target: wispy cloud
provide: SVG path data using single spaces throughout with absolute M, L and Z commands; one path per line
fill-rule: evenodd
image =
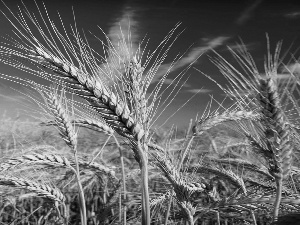
M 219 36 L 217 37 L 212 39 L 204 38 L 202 40 L 203 44 L 199 46 L 193 48 L 188 52 L 186 56 L 184 56 L 176 62 L 176 64 L 172 66 L 171 70 L 170 67 L 173 64 L 169 63 L 168 63 L 161 65 L 155 76 L 155 80 L 153 82 L 157 81 L 159 78 L 166 74 L 169 69 L 170 69 L 170 73 L 171 72 L 187 66 L 194 62 L 196 62 L 199 57 L 204 53 L 221 45 L 229 39 L 231 38 L 227 36 Z
M 295 78 L 296 77 L 288 73 L 283 73 L 285 74 L 277 74 L 276 79 L 280 82 L 281 82 L 289 80 L 294 80 Z
M 294 80 L 298 80 L 299 82 L 300 76 L 300 63 L 296 63 L 291 63 L 287 65 L 282 66 L 280 69 L 280 73 L 277 74 L 277 79 L 281 84 L 288 83 L 292 83 L 296 81 Z
M 249 97 L 254 96 L 255 91 L 251 90 L 235 90 L 235 92 L 229 93 L 230 92 L 221 94 L 223 96 L 236 98 L 237 97 L 247 97 L 245 96 Z
M 218 37 L 211 39 L 207 38 L 203 38 L 202 41 L 204 42 L 202 46 L 199 46 L 192 49 L 191 50 L 186 57 L 182 58 L 179 65 L 181 68 L 181 65 L 186 65 L 192 62 L 198 58 L 202 54 L 207 51 L 215 48 L 221 45 L 229 39 L 231 38 L 227 36 L 218 36 Z
M 293 84 L 296 80 L 299 81 L 300 79 L 300 64 L 298 63 L 290 63 L 292 64 L 286 65 L 281 67 L 276 75 L 276 79 L 279 84 Z M 266 75 L 260 75 L 263 77 Z
M 296 62 L 297 63 L 291 63 L 281 68 L 281 72 L 284 73 L 300 74 L 300 63 Z
M 212 92 L 212 90 L 203 88 L 199 89 L 187 89 L 186 92 L 194 93 L 195 94 L 199 93 L 200 95 L 200 93 L 204 94 Z
M 257 43 L 247 43 L 246 45 L 244 42 L 242 46 L 245 47 L 246 47 L 247 50 L 251 50 L 256 48 L 255 47 L 257 46 Z M 230 45 L 226 45 L 233 50 L 239 50 L 241 47 L 241 44 L 234 44 Z M 225 49 L 228 50 L 228 48 Z
M 122 49 L 118 48 L 120 42 L 120 38 L 124 37 L 129 40 L 127 40 L 127 45 L 130 46 L 131 54 L 135 54 L 139 47 L 139 41 L 140 39 L 138 31 L 139 25 L 139 21 L 136 20 L 136 10 L 129 7 L 124 7 L 120 17 L 115 19 L 117 20 L 110 27 L 107 35 L 110 39 L 112 45 L 118 50 L 118 54 L 122 57 L 128 55 L 128 52 L 122 52 Z M 219 46 L 220 46 L 230 38 L 229 36 L 218 36 L 213 38 L 204 38 L 201 40 L 201 44 L 192 48 L 183 56 L 178 60 L 177 60 L 175 64 L 171 62 L 162 64 L 158 69 L 152 82 L 155 83 L 163 76 L 167 73 L 175 71 L 182 68 L 185 68 L 191 64 L 197 62 L 198 58 L 204 53 Z M 114 68 L 116 65 L 112 65 L 115 60 L 111 56 L 107 58 L 107 63 L 101 66 L 104 72 L 108 70 L 104 68 Z M 176 80 L 174 83 L 172 79 L 166 79 L 164 83 L 169 85 L 173 82 L 175 85 L 177 82 Z M 182 85 L 187 88 L 191 85 L 181 83 Z M 117 69 L 122 73 L 120 68 Z
M 139 25 L 138 21 L 134 18 L 137 10 L 130 7 L 124 7 L 120 17 L 115 19 L 117 20 L 110 27 L 108 32 L 108 36 L 115 47 L 119 46 L 120 38 L 121 40 L 123 35 L 124 37 L 127 42 L 127 44 L 131 46 L 132 52 L 133 54 L 137 49 L 139 36 L 137 31 L 139 26 Z
M 292 66 L 291 69 L 287 69 L 287 67 L 286 67 L 284 68 L 279 69 L 279 70 L 274 78 L 276 78 L 277 81 L 281 83 L 289 80 L 293 80 L 297 77 L 296 76 L 300 75 L 300 69 L 297 73 L 295 69 L 294 72 Z M 266 74 L 260 74 L 260 77 L 264 79 L 268 77 L 267 76 Z
M 113 74 L 107 81 L 109 84 L 115 77 L 115 73 L 111 71 L 117 71 L 121 74 L 125 72 L 125 68 L 117 64 L 123 65 L 122 64 L 121 60 L 128 59 L 129 54 L 131 57 L 136 54 L 139 47 L 139 34 L 137 31 L 139 27 L 139 24 L 135 17 L 137 9 L 132 8 L 127 6 L 123 8 L 120 14 L 120 17 L 115 20 L 111 25 L 108 31 L 107 36 L 109 38 L 110 46 L 109 54 L 106 55 L 106 62 L 100 65 L 100 70 L 108 75 Z
M 238 25 L 242 25 L 250 19 L 251 17 L 252 12 L 257 8 L 262 1 L 263 0 L 257 0 L 255 1 L 248 7 L 243 11 L 242 12 L 236 21 L 236 22 Z
M 300 17 L 300 11 L 294 11 L 296 12 L 292 12 L 284 14 L 284 17 L 291 19 L 296 19 Z

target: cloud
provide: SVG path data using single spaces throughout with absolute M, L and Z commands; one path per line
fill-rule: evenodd
M 253 97 L 255 93 L 255 91 L 251 90 L 235 90 L 235 92 L 233 93 L 225 93 L 221 94 L 222 96 L 231 97 L 247 97 L 245 96 L 249 97 Z
M 231 38 L 227 36 L 220 36 L 212 39 L 204 38 L 202 40 L 204 43 L 200 46 L 195 47 L 190 50 L 187 54 L 187 55 L 178 60 L 176 64 L 172 66 L 171 70 L 170 68 L 171 64 L 172 63 L 168 63 L 161 65 L 155 76 L 155 80 L 152 81 L 155 82 L 161 77 L 166 74 L 169 69 L 170 69 L 170 73 L 171 72 L 177 70 L 181 68 L 189 65 L 194 62 L 204 53 L 221 45 L 229 39 Z
M 296 19 L 300 17 L 300 11 L 295 11 L 297 12 L 292 12 L 284 14 L 284 17 L 291 19 Z
M 139 48 L 139 36 L 137 31 L 139 27 L 139 24 L 135 17 L 137 9 L 133 9 L 127 6 L 123 8 L 121 14 L 120 12 L 120 17 L 116 18 L 115 22 L 112 23 L 108 31 L 107 36 L 109 38 L 110 46 L 109 50 L 106 55 L 105 63 L 99 65 L 99 71 L 100 73 L 104 72 L 110 78 L 106 81 L 109 85 L 115 78 L 115 71 L 118 71 L 119 74 L 122 74 L 126 71 L 122 64 L 121 60 L 127 60 L 129 56 L 131 57 L 135 55 Z
M 297 63 L 291 63 L 282 67 L 281 70 L 282 73 L 289 73 L 296 74 L 300 74 L 300 63 L 296 62 Z
M 280 81 L 280 80 L 284 80 L 293 79 L 296 77 L 290 74 L 286 73 L 284 74 L 277 74 L 276 79 Z
M 190 89 L 186 90 L 186 92 L 195 93 L 193 94 L 200 93 L 198 94 L 202 93 L 203 94 L 212 92 L 212 90 L 208 89 L 200 88 L 202 89 Z
M 140 38 L 138 33 L 139 23 L 136 19 L 136 9 L 132 9 L 131 7 L 124 7 L 120 16 L 114 23 L 112 23 L 107 35 L 108 36 L 113 47 L 115 47 L 118 55 L 122 57 L 128 56 L 128 52 L 125 51 L 124 48 L 119 48 L 120 44 L 120 38 L 125 37 L 128 46 L 130 46 L 130 54 L 133 55 L 136 53 L 139 47 L 139 42 Z M 177 70 L 181 68 L 184 68 L 197 61 L 198 58 L 204 53 L 221 45 L 231 37 L 225 36 L 218 36 L 214 38 L 203 38 L 201 45 L 192 48 L 182 57 L 174 64 L 170 63 L 165 63 L 159 66 L 152 83 L 156 82 L 169 71 L 170 72 Z M 101 70 L 104 71 L 111 72 L 115 67 L 116 58 L 109 55 L 104 64 L 100 65 Z M 164 84 L 169 84 L 173 81 L 167 79 Z M 118 68 L 119 73 L 123 73 L 122 69 Z M 184 84 L 184 87 L 189 87 L 189 84 Z M 127 40 L 129 36 L 131 40 Z M 175 80 L 174 84 L 178 83 Z M 107 81 L 109 84 L 110 82 L 108 79 Z
M 251 16 L 252 13 L 258 6 L 262 1 L 263 0 L 257 0 L 252 3 L 254 4 L 252 4 L 243 11 L 242 12 L 236 21 L 236 22 L 238 25 L 242 25 L 246 22 L 248 21 Z
M 296 63 L 291 63 L 287 65 L 282 66 L 280 69 L 280 73 L 277 74 L 277 78 L 278 82 L 283 83 L 290 83 L 295 81 L 296 80 L 300 81 L 300 63 Z
M 135 10 L 130 7 L 124 7 L 123 11 L 121 12 L 121 16 L 118 18 L 116 20 L 109 29 L 107 36 L 111 39 L 110 40 L 115 47 L 117 47 L 123 35 L 126 39 L 130 36 L 130 40 L 126 40 L 126 41 L 130 41 L 130 43 L 126 43 L 131 45 L 132 46 L 132 50 L 134 53 L 137 49 L 139 36 L 137 32 L 139 26 L 138 21 L 134 18 L 135 16 L 136 10 Z
M 295 63 L 291 64 L 281 68 L 276 75 L 276 79 L 279 84 L 293 84 L 297 79 L 298 83 L 300 79 L 300 64 L 298 63 Z M 264 74 L 261 74 L 261 75 L 263 78 L 266 77 Z
M 242 47 L 241 46 L 246 48 L 248 50 L 256 49 L 254 48 L 258 45 L 256 43 L 252 43 L 244 44 L 243 42 L 243 45 L 239 44 L 235 44 L 229 45 L 227 46 L 231 48 L 230 49 L 234 50 L 238 50 Z M 225 49 L 228 50 L 228 48 Z
M 288 73 L 285 73 L 281 74 L 277 74 L 276 79 L 277 77 L 277 82 L 280 84 L 288 85 L 292 85 L 296 82 L 298 83 L 300 79 L 299 74 L 292 74 Z
M 185 65 L 190 63 L 197 59 L 200 55 L 207 51 L 215 48 L 221 45 L 229 39 L 231 37 L 225 36 L 220 36 L 212 39 L 204 38 L 201 40 L 204 41 L 204 46 L 202 46 L 196 47 L 191 50 L 186 57 L 182 58 L 180 62 L 183 65 Z

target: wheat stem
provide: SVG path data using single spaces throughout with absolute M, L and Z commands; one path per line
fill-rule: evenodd
M 281 177 L 279 178 L 275 178 L 276 184 L 276 197 L 274 203 L 273 218 L 273 222 L 277 221 L 278 219 L 279 209 L 282 196 L 282 182 L 283 178 Z
M 81 182 L 78 158 L 77 149 L 77 135 L 75 132 L 74 128 L 71 123 L 62 106 L 62 102 L 57 99 L 57 93 L 56 91 L 53 93 L 48 93 L 46 92 L 43 96 L 47 95 L 46 100 L 46 102 L 50 109 L 53 114 L 61 135 L 63 139 L 73 152 L 74 156 L 75 164 L 75 170 L 74 170 L 78 186 L 79 198 L 81 218 L 81 221 L 83 225 L 87 225 L 86 205 L 85 200 L 84 193 Z M 62 93 L 61 98 L 65 97 Z
M 74 156 L 76 168 L 76 172 L 75 174 L 78 186 L 80 208 L 81 217 L 81 221 L 83 225 L 87 225 L 87 221 L 86 206 L 85 198 L 83 188 L 81 183 L 80 174 L 78 158 L 76 153 L 74 155 Z M 74 151 L 76 152 L 77 152 L 78 151 Z
M 180 170 L 183 164 L 183 163 L 188 151 L 189 151 L 190 147 L 195 136 L 193 134 L 189 139 L 187 144 L 181 155 L 180 160 L 180 161 L 177 167 L 178 169 L 179 170 Z M 167 210 L 165 216 L 165 220 L 164 224 L 167 225 L 168 221 L 168 218 L 170 213 L 172 201 L 174 199 L 172 199 L 174 194 L 174 190 L 173 190 L 169 199 Z
M 124 159 L 122 149 L 119 143 L 119 142 L 115 136 L 114 134 L 113 137 L 118 148 L 120 156 L 121 168 L 123 190 L 123 199 L 126 204 L 127 199 L 126 182 L 125 167 L 124 163 Z M 126 225 L 127 221 L 127 207 L 124 203 L 123 214 L 123 225 Z M 121 212 L 121 207 L 120 210 Z
M 282 111 L 280 107 L 279 99 L 277 90 L 275 82 L 271 77 L 267 79 L 261 79 L 260 81 L 261 91 L 259 97 L 260 102 L 262 106 L 262 114 L 264 115 L 265 125 L 265 134 L 269 148 L 272 153 L 273 159 L 271 160 L 270 169 L 271 174 L 275 177 L 276 187 L 276 198 L 274 203 L 273 220 L 276 221 L 278 217 L 280 203 L 281 199 L 282 191 L 282 179 L 290 172 L 291 160 L 291 147 L 289 143 L 289 131 L 285 129 L 285 125 Z M 288 162 L 284 162 L 285 159 Z
M 149 197 L 148 180 L 148 160 L 146 155 L 145 154 L 141 154 L 140 157 L 140 163 L 142 183 L 142 207 L 143 205 L 142 212 L 142 224 L 145 225 L 150 225 L 151 218 L 150 213 L 150 201 Z M 140 141 L 138 141 L 138 147 L 137 145 L 138 151 L 144 151 L 144 150 L 141 145 Z M 144 149 L 146 146 L 147 145 L 144 145 Z
M 98 152 L 93 158 L 90 162 L 89 164 L 92 164 L 99 155 L 102 154 L 103 152 L 104 147 L 105 147 L 112 135 L 109 135 L 102 146 L 102 147 Z M 102 159 L 102 155 L 101 155 L 101 159 Z

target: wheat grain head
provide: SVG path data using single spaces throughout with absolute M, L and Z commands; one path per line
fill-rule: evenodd
M 33 192 L 37 194 L 41 197 L 43 197 L 51 199 L 55 201 L 63 203 L 65 201 L 65 197 L 61 192 L 59 189 L 53 188 L 48 185 L 35 182 L 26 179 L 9 176 L 1 176 L 0 179 L 0 183 L 1 185 L 10 186 L 12 187 L 26 189 Z

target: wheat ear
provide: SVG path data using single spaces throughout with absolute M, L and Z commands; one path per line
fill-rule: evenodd
M 192 197 L 191 199 L 192 194 L 197 193 L 201 193 L 206 190 L 206 186 L 204 183 L 188 182 L 183 177 L 178 170 L 172 163 L 171 159 L 167 155 L 163 155 L 157 152 L 153 152 L 155 153 L 151 153 L 151 156 L 155 158 L 154 163 L 160 168 L 164 175 L 169 181 L 172 185 L 174 189 L 175 194 L 179 204 L 185 213 L 185 214 L 188 219 L 188 224 L 194 224 L 194 219 L 193 217 L 195 213 L 195 209 L 192 203 Z
M 249 183 L 249 185 L 247 185 L 248 190 L 250 190 L 250 191 L 247 192 L 251 193 L 253 192 L 250 188 L 254 189 L 254 192 L 255 192 L 255 189 L 261 189 L 266 193 L 270 192 L 273 193 L 276 188 L 277 188 L 273 180 L 264 180 L 248 177 L 247 177 L 243 179 L 245 179 L 245 183 Z M 293 193 L 292 192 L 289 188 L 284 187 L 282 191 L 287 194 L 289 195 Z
M 151 199 L 150 204 L 150 205 L 152 212 L 153 215 L 157 213 L 158 210 L 162 210 L 160 208 L 162 207 L 159 207 L 171 197 L 171 193 L 172 192 L 168 191 L 167 192 L 160 195 L 156 197 Z
M 266 141 L 270 151 L 272 152 L 272 159 L 269 160 L 270 172 L 275 178 L 276 183 L 277 187 L 276 194 L 276 200 L 274 204 L 273 220 L 276 221 L 278 217 L 279 209 L 282 193 L 282 180 L 289 174 L 291 165 L 291 161 L 292 147 L 290 143 L 290 130 L 287 125 L 282 111 L 280 106 L 280 102 L 277 91 L 277 88 L 273 78 L 269 78 L 265 79 L 260 79 L 260 86 L 261 90 L 259 96 L 259 101 L 262 107 L 261 111 L 264 118 L 265 131 Z
M 76 67 L 47 52 L 40 47 L 37 47 L 30 52 L 34 51 L 34 55 L 38 60 L 38 64 L 41 64 L 50 69 L 58 75 L 60 75 L 63 83 L 78 95 L 88 101 L 97 111 L 106 122 L 121 135 L 132 138 L 134 135 L 139 140 L 143 135 L 142 127 L 134 121 L 134 119 L 130 116 L 130 112 L 126 103 L 125 103 L 112 92 L 108 90 L 97 79 L 82 71 Z
M 0 184 L 3 185 L 8 186 L 25 189 L 29 190 L 37 194 L 41 197 L 43 197 L 51 199 L 58 202 L 64 203 L 65 199 L 65 197 L 61 192 L 59 189 L 53 188 L 45 184 L 42 184 L 25 179 L 17 177 L 7 176 L 0 176 Z
M 272 173 L 274 173 L 274 176 L 281 176 L 285 177 L 289 174 L 291 165 L 291 161 L 292 147 L 290 141 L 290 129 L 286 121 L 282 112 L 275 82 L 271 77 L 267 79 L 261 79 L 260 82 L 261 91 L 259 96 L 259 100 L 262 108 L 261 112 L 264 117 L 265 135 L 272 148 L 273 152 L 273 156 L 274 164 L 277 168 L 270 168 Z
M 79 166 L 85 169 L 91 170 L 97 173 L 101 173 L 105 174 L 111 178 L 115 180 L 119 180 L 118 179 L 115 174 L 115 171 L 107 167 L 95 162 L 91 163 L 79 160 Z
M 231 199 L 226 202 L 222 202 L 219 206 L 228 206 L 239 205 L 256 204 L 258 205 L 262 203 L 267 204 L 269 203 L 270 204 L 274 203 L 276 196 L 268 195 L 255 195 L 257 196 L 252 196 L 242 197 L 239 199 Z M 300 196 L 298 195 L 294 195 L 290 197 L 283 197 L 281 201 L 282 201 L 283 204 L 287 204 L 294 205 L 296 206 L 300 204 Z
M 3 172 L 14 169 L 15 167 L 27 164 L 37 165 L 35 164 L 48 165 L 55 167 L 59 166 L 62 167 L 69 168 L 73 169 L 68 159 L 62 156 L 51 154 L 45 153 L 47 154 L 40 154 L 34 153 L 36 154 L 31 154 L 20 156 L 22 157 L 14 158 L 10 159 L 1 164 L 0 167 L 1 172 Z
M 227 181 L 230 181 L 233 185 L 239 189 L 241 189 L 242 193 L 247 193 L 247 192 L 243 179 L 234 173 L 233 171 L 224 169 L 220 169 L 215 167 L 207 166 L 196 166 L 194 167 L 188 167 L 186 170 L 191 173 L 196 172 L 202 174 L 214 174 L 223 179 Z
M 77 145 L 77 136 L 71 123 L 66 113 L 64 108 L 62 106 L 62 98 L 64 97 L 62 94 L 61 99 L 58 99 L 57 94 L 57 90 L 54 90 L 54 92 L 43 92 L 39 90 L 42 95 L 45 99 L 46 103 L 49 108 L 55 119 L 55 123 L 56 123 L 59 130 L 62 138 L 71 149 L 75 149 Z
M 250 135 L 250 140 L 255 135 L 259 136 L 259 142 L 256 142 L 255 137 L 253 142 L 257 147 L 258 151 L 268 163 L 270 174 L 275 177 L 277 188 L 276 200 L 274 204 L 273 219 L 277 220 L 280 203 L 282 185 L 282 181 L 290 172 L 291 160 L 293 148 L 291 144 L 291 137 L 288 122 L 284 111 L 288 107 L 283 107 L 279 102 L 284 99 L 284 93 L 280 100 L 278 88 L 275 80 L 279 77 L 277 73 L 279 65 L 282 61 L 279 57 L 281 42 L 279 42 L 277 46 L 273 57 L 270 52 L 270 46 L 268 36 L 268 55 L 265 64 L 264 76 L 261 75 L 256 66 L 252 57 L 245 47 L 241 47 L 239 53 L 229 49 L 243 70 L 243 73 L 239 72 L 236 68 L 219 55 L 218 59 L 212 60 L 218 67 L 223 75 L 227 78 L 230 83 L 228 90 L 226 92 L 234 96 L 239 105 L 249 108 L 257 107 L 254 110 L 260 109 L 259 113 L 261 117 L 259 125 L 260 130 L 255 128 Z M 248 137 L 249 131 L 247 126 L 242 129 Z M 238 92 L 246 93 L 246 95 L 242 95 Z
M 71 123 L 80 127 L 82 127 L 90 129 L 98 132 L 102 132 L 106 134 L 111 135 L 114 133 L 114 130 L 109 126 L 104 123 L 100 122 L 96 120 L 88 119 L 73 119 L 71 122 Z M 56 125 L 57 124 L 53 121 L 49 121 L 45 122 L 42 122 L 41 125 L 49 126 L 54 125 Z
M 3 172 L 10 170 L 12 170 L 17 167 L 19 166 L 31 164 L 34 165 L 40 164 L 41 165 L 46 165 L 50 166 L 54 168 L 58 166 L 68 168 L 74 170 L 75 166 L 73 162 L 71 162 L 65 157 L 54 154 L 48 154 L 50 153 L 43 154 L 39 154 L 35 153 L 33 154 L 23 155 L 23 156 L 15 158 L 10 159 L 6 161 L 0 165 L 0 171 Z M 83 161 L 79 160 L 79 166 L 85 169 L 93 170 L 94 172 L 98 172 L 103 173 L 114 179 L 117 179 L 115 175 L 115 171 L 109 168 L 97 163 L 90 163 Z
M 213 157 L 207 157 L 207 159 L 211 160 L 211 161 L 219 163 L 224 165 L 224 164 L 232 166 L 233 165 L 238 166 L 236 167 L 241 167 L 250 171 L 261 174 L 262 175 L 269 179 L 273 180 L 274 178 L 265 167 L 260 167 L 248 161 L 240 159 L 231 159 L 233 158 L 220 159 Z
M 208 130 L 217 125 L 224 123 L 224 122 L 237 121 L 245 120 L 256 121 L 260 120 L 260 115 L 251 111 L 247 112 L 248 111 L 234 111 L 230 112 L 226 112 L 219 115 L 214 113 L 215 114 L 210 115 L 203 119 L 201 119 L 197 122 L 193 128 L 193 133 L 198 136 L 202 134 L 204 132 Z
M 52 91 L 39 90 L 41 94 L 45 99 L 46 103 L 54 117 L 56 123 L 62 138 L 70 148 L 73 152 L 74 155 L 75 167 L 73 171 L 76 176 L 76 180 L 78 185 L 79 199 L 81 217 L 81 221 L 83 225 L 87 224 L 86 208 L 86 204 L 84 195 L 84 191 L 82 187 L 80 176 L 80 172 L 79 167 L 77 151 L 77 134 L 68 117 L 68 116 L 63 107 L 63 101 L 66 101 L 66 97 L 63 90 L 60 96 L 60 99 L 58 99 L 58 90 L 52 87 Z

